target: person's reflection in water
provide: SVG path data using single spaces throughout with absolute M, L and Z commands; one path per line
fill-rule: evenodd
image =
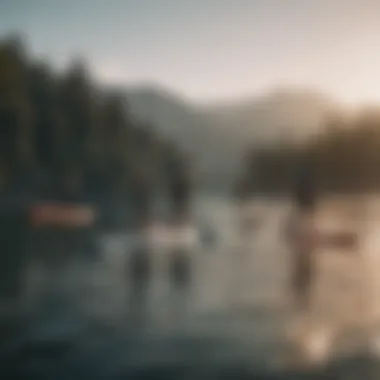
M 173 227 L 173 240 L 169 255 L 169 278 L 171 285 L 173 297 L 173 309 L 175 318 L 184 317 L 187 315 L 191 295 L 192 273 L 192 248 L 189 242 L 189 228 L 187 220 L 176 221 L 175 219 Z

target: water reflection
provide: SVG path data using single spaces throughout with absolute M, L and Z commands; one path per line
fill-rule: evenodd
M 273 234 L 281 225 L 288 205 L 279 203 L 268 206 L 264 227 L 258 229 L 243 244 L 238 235 L 233 236 L 233 209 L 215 200 L 200 201 L 198 216 L 206 214 L 204 204 L 209 206 L 207 222 L 221 232 L 223 244 L 205 246 L 198 242 L 186 250 L 168 250 L 168 236 L 145 248 L 142 253 L 134 253 L 131 232 L 98 235 L 98 247 L 100 254 L 96 259 L 85 257 L 74 259 L 52 271 L 50 267 L 38 266 L 35 261 L 30 267 L 28 312 L 20 321 L 18 334 L 11 334 L 12 340 L 3 339 L 9 371 L 19 369 L 21 365 L 31 373 L 60 374 L 61 378 L 76 378 L 71 376 L 95 376 L 92 378 L 111 378 L 118 374 L 152 372 L 158 378 L 161 369 L 166 366 L 168 373 L 184 374 L 185 369 L 198 373 L 195 367 L 212 368 L 216 372 L 233 368 L 240 373 L 245 369 L 250 374 L 274 370 L 284 365 L 276 359 L 289 349 L 284 338 L 284 324 L 291 315 L 285 286 L 287 281 L 286 258 L 283 242 Z M 358 331 L 355 336 L 339 338 L 345 347 L 353 346 L 344 356 L 358 352 L 363 332 Z M 38 290 L 42 287 L 50 297 L 37 298 Z M 134 254 L 138 257 L 134 274 L 130 264 Z M 232 263 L 237 263 L 238 254 L 242 257 L 233 276 Z M 16 319 L 9 316 L 7 324 L 15 326 Z M 37 285 L 43 276 L 45 285 Z M 32 294 L 39 302 L 31 301 Z M 139 263 L 142 257 L 150 259 Z M 221 208 L 226 210 L 221 218 Z M 332 270 L 331 262 L 326 265 Z M 237 248 L 244 248 L 241 254 Z M 269 235 L 267 228 L 273 230 Z

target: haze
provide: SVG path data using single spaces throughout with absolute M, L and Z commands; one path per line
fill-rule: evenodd
M 56 67 L 62 67 L 74 56 L 84 56 L 101 82 L 124 84 L 146 82 L 159 83 L 199 102 L 206 102 L 257 94 L 275 87 L 305 87 L 324 92 L 342 101 L 354 104 L 366 102 L 380 102 L 380 48 L 380 2 L 376 0 L 186 0 L 65 1 L 4 1 L 0 2 L 0 35 L 21 31 L 27 38 L 33 53 L 52 62 Z

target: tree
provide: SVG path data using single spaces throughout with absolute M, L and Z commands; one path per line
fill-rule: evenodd
M 131 118 L 124 96 L 116 93 L 108 93 L 95 85 L 83 61 L 75 60 L 63 74 L 56 74 L 47 64 L 29 58 L 22 44 L 7 40 L 0 43 L 0 186 L 5 192 L 7 184 L 11 187 L 21 182 L 26 192 L 37 191 L 39 196 L 50 193 L 50 196 L 67 199 L 82 199 L 95 193 L 103 198 L 120 199 L 134 192 L 136 188 L 149 189 L 149 194 L 161 184 L 168 174 L 165 167 L 166 160 L 180 160 L 172 146 L 154 133 L 151 127 Z M 36 182 L 40 182 L 40 186 L 31 186 Z

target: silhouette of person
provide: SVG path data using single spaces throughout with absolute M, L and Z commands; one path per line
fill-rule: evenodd
M 173 232 L 174 241 L 169 253 L 169 280 L 172 286 L 180 305 L 184 305 L 189 297 L 192 273 L 191 272 L 191 252 L 192 248 L 188 243 L 187 239 L 190 226 L 189 225 L 191 186 L 189 177 L 187 172 L 183 169 L 173 175 L 169 187 L 169 195 L 172 205 L 172 216 L 173 214 L 171 229 Z
M 150 218 L 151 194 L 147 182 L 139 180 L 134 184 L 132 196 L 133 204 L 135 209 L 134 222 L 134 240 L 132 246 L 128 263 L 127 274 L 127 278 L 130 288 L 130 306 L 133 313 L 138 313 L 140 317 L 147 301 L 147 296 L 152 269 L 152 254 L 147 239 L 147 231 L 151 221 Z
M 329 233 L 322 233 L 315 224 L 315 214 L 318 196 L 317 189 L 315 167 L 310 159 L 304 163 L 297 177 L 293 195 L 294 211 L 290 219 L 287 229 L 287 234 L 291 247 L 292 259 L 292 293 L 294 297 L 296 307 L 301 311 L 307 311 L 310 306 L 312 286 L 315 278 L 316 268 L 314 251 L 318 246 L 330 247 L 353 248 L 357 243 L 357 235 L 355 231 L 344 231 Z
M 297 176 L 293 194 L 294 208 L 294 212 L 289 222 L 288 229 L 288 235 L 291 245 L 292 253 L 292 286 L 291 291 L 294 297 L 295 305 L 298 309 L 303 310 L 308 309 L 310 301 L 312 285 L 315 273 L 315 266 L 313 252 L 316 245 L 316 231 L 313 219 L 316 203 L 316 198 L 317 194 L 316 189 L 313 168 L 310 162 L 305 162 Z

